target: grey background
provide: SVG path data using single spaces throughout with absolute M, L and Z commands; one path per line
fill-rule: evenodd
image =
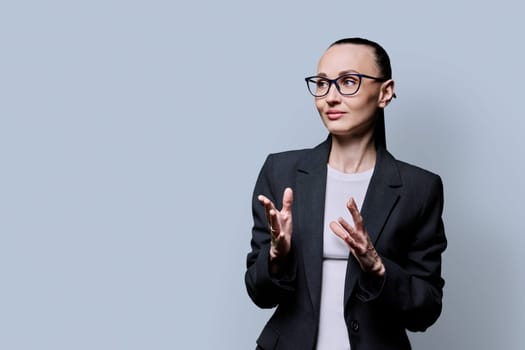
M 444 216 L 449 242 L 442 269 L 447 282 L 442 318 L 424 334 L 411 335 L 415 349 L 523 349 L 525 313 L 522 253 L 525 243 L 522 214 L 525 191 L 522 181 L 525 124 L 522 113 L 525 52 L 522 45 L 522 7 L 518 1 L 481 2 L 448 0 L 436 2 L 402 1 L 288 1 L 192 1 L 13 1 L 0 4 L 0 349 L 251 349 L 270 312 L 257 309 L 250 301 L 242 283 L 250 236 L 250 196 L 258 172 L 267 153 L 316 145 L 327 135 L 301 78 L 314 73 L 318 59 L 329 43 L 342 37 L 363 36 L 381 42 L 390 53 L 399 97 L 387 110 L 387 136 L 390 150 L 399 158 L 440 173 L 445 183 L 446 206 Z

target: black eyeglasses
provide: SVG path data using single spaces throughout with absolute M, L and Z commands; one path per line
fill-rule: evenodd
M 380 82 L 384 82 L 389 79 L 375 77 L 358 73 L 348 73 L 350 74 L 345 74 L 335 79 L 329 79 L 325 77 L 315 76 L 305 78 L 309 91 L 314 97 L 321 97 L 325 96 L 329 93 L 330 87 L 334 84 L 341 95 L 348 96 L 356 94 L 360 87 L 363 78 L 371 79 Z

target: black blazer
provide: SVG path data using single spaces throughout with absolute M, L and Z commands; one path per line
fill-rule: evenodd
M 442 221 L 443 191 L 441 179 L 437 175 L 394 159 L 386 149 L 378 147 L 376 165 L 361 210 L 366 228 L 386 268 L 385 280 L 379 285 L 362 272 L 354 257 L 350 254 L 347 267 L 344 297 L 344 314 L 352 350 L 411 349 L 405 330 L 423 331 L 435 322 L 440 314 L 444 281 L 441 277 L 441 255 L 447 245 Z M 306 350 L 315 348 L 319 321 L 322 265 L 322 242 L 327 165 L 332 139 L 328 137 L 326 141 L 312 149 L 285 152 L 268 156 L 256 182 L 252 201 L 254 222 L 251 244 L 252 251 L 248 254 L 245 281 L 249 296 L 261 308 L 278 307 L 257 340 L 258 347 L 264 349 Z M 269 272 L 269 256 L 270 238 L 264 209 L 257 199 L 257 195 L 264 194 L 280 207 L 285 187 L 294 189 L 292 251 L 281 274 L 273 277 Z

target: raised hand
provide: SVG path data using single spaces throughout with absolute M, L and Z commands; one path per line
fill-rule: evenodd
M 356 258 L 361 268 L 364 272 L 373 274 L 379 276 L 384 276 L 385 268 L 375 248 L 370 240 L 369 236 L 364 227 L 362 216 L 360 214 L 354 199 L 352 198 L 347 202 L 347 207 L 351 214 L 355 225 L 355 228 L 342 218 L 339 218 L 337 222 L 333 220 L 330 224 L 330 227 L 333 232 L 347 243 L 353 256 Z
M 273 202 L 263 195 L 259 195 L 258 199 L 265 208 L 269 228 L 271 237 L 270 258 L 270 262 L 278 261 L 287 256 L 291 248 L 292 226 L 292 214 L 293 192 L 291 188 L 286 188 L 283 195 L 282 208 L 280 211 L 276 208 Z

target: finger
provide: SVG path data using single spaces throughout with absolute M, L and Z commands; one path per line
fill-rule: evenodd
M 348 233 L 351 236 L 355 235 L 355 230 L 353 226 L 344 219 L 345 218 L 340 217 L 339 219 L 338 217 L 338 222 Z
M 348 201 L 347 205 L 347 209 L 348 208 L 353 219 L 355 227 L 357 231 L 363 231 L 363 220 L 356 203 L 353 197 Z
M 285 211 L 290 211 L 292 206 L 293 200 L 293 192 L 291 188 L 287 187 L 284 191 L 283 198 L 283 204 L 282 209 Z
M 269 209 L 275 208 L 274 204 L 273 203 L 270 199 L 263 195 L 259 195 L 258 198 L 258 199 L 262 205 L 263 204 L 265 207 L 269 207 Z
M 367 239 L 367 238 L 368 237 L 364 236 L 363 231 L 359 231 L 347 222 L 344 218 L 340 217 L 338 220 L 339 224 L 346 230 L 355 243 L 356 244 L 365 244 Z
M 264 195 L 260 195 L 259 194 L 258 199 L 265 208 L 265 212 L 269 225 L 270 223 L 270 210 L 275 209 L 275 207 L 272 201 L 265 196 Z
M 273 240 L 274 240 L 276 236 L 276 231 L 278 236 L 278 230 L 277 232 L 275 228 L 279 225 L 276 224 L 277 220 L 276 210 L 273 204 L 268 198 L 263 195 L 259 195 L 257 199 L 261 202 L 265 209 L 265 213 L 272 241 Z
M 272 238 L 276 239 L 280 234 L 280 227 L 277 215 L 277 211 L 275 209 L 271 209 L 270 211 L 269 209 L 269 218 L 270 230 L 272 237 Z
M 334 221 L 332 221 L 329 225 L 330 228 L 333 232 L 335 234 L 344 241 L 353 249 L 354 244 L 355 246 L 355 241 L 341 225 Z

